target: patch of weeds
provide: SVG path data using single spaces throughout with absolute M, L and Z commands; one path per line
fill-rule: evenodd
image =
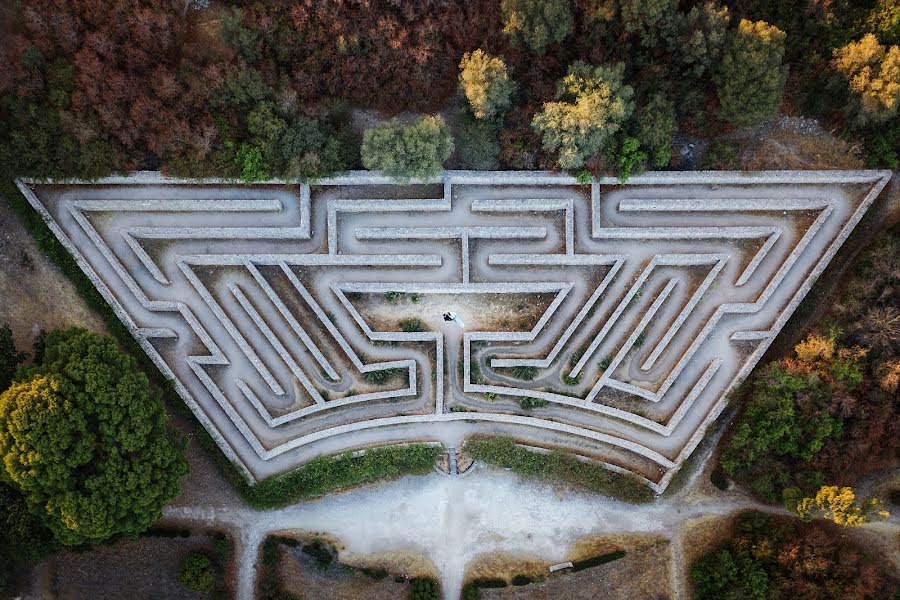
M 399 368 L 389 368 L 380 370 L 367 372 L 363 374 L 363 378 L 368 382 L 372 384 L 384 384 L 398 377 L 403 370 Z
M 601 371 L 606 371 L 611 365 L 612 361 L 612 357 L 607 356 L 598 361 L 598 365 Z
M 427 330 L 424 324 L 420 319 L 416 318 L 412 318 L 410 319 L 406 319 L 399 322 L 400 331 L 408 333 L 423 332 Z
M 525 410 L 530 410 L 545 407 L 549 405 L 548 401 L 540 398 L 530 397 L 522 397 L 519 401 L 520 407 Z
M 461 596 L 462 600 L 478 600 L 481 596 L 479 589 L 470 582 L 463 587 Z
M 639 347 L 643 346 L 646 340 L 645 335 L 644 333 L 640 333 L 635 340 L 634 345 L 634 346 L 639 348 Z
M 385 299 L 389 302 L 393 303 L 398 301 L 403 298 L 406 294 L 400 291 L 388 291 L 383 294 Z
M 642 296 L 643 292 L 643 288 L 641 287 L 634 292 L 633 297 L 634 299 L 638 299 Z
M 576 180 L 579 185 L 590 185 L 592 182 L 592 175 L 590 171 L 586 170 L 580 170 L 576 176 Z
M 583 373 L 579 373 L 579 375 L 574 377 L 567 375 L 562 375 L 562 380 L 564 384 L 571 386 L 579 385 L 582 379 Z
M 419 302 L 421 298 L 420 294 L 416 293 L 411 293 L 410 295 L 409 293 L 409 298 L 412 303 L 417 303 Z
M 499 398 L 499 394 L 492 392 L 486 392 L 482 395 L 485 401 L 493 403 L 495 401 Z
M 523 381 L 530 381 L 534 380 L 538 372 L 537 367 L 521 365 L 512 368 L 511 371 L 512 376 Z

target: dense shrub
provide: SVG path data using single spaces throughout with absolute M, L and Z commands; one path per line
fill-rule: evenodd
M 761 21 L 753 22 L 742 19 L 728 42 L 715 81 L 720 103 L 719 117 L 730 122 L 752 125 L 777 116 L 782 100 L 783 90 L 787 75 L 787 67 L 782 65 L 785 49 L 785 33 L 778 28 Z
M 418 578 L 413 580 L 410 585 L 410 600 L 441 600 L 440 587 L 437 581 L 432 579 Z
M 46 339 L 42 363 L 24 368 L 17 376 L 17 382 L 0 396 L 0 452 L 7 475 L 23 494 L 30 508 L 38 513 L 60 542 L 67 545 L 102 542 L 118 534 L 136 534 L 148 528 L 160 515 L 162 509 L 178 492 L 178 481 L 188 470 L 179 446 L 170 439 L 159 393 L 137 369 L 134 359 L 120 352 L 112 339 L 79 328 L 50 333 Z
M 637 115 L 637 127 L 636 136 L 642 146 L 648 154 L 650 166 L 657 168 L 665 167 L 670 163 L 672 156 L 672 145 L 674 134 L 677 128 L 674 104 L 661 94 L 654 94 Z
M 211 559 L 207 556 L 198 552 L 194 552 L 187 555 L 181 563 L 179 576 L 180 580 L 184 587 L 190 591 L 197 592 L 209 592 L 213 590 L 215 583 L 215 567 Z
M 833 65 L 835 69 L 846 81 L 853 101 L 847 107 L 849 121 L 857 127 L 865 125 L 883 123 L 897 114 L 900 103 L 900 47 L 895 45 L 888 48 L 880 44 L 874 35 L 868 34 L 857 42 L 852 42 L 835 51 Z
M 479 119 L 493 119 L 501 116 L 510 107 L 516 88 L 515 83 L 510 77 L 506 66 L 502 58 L 492 56 L 479 49 L 471 53 L 464 54 L 460 64 L 460 86 L 469 104 L 472 114 Z
M 728 37 L 728 26 L 731 20 L 727 6 L 718 7 L 715 3 L 707 2 L 693 6 L 688 13 L 678 13 L 677 34 L 677 58 L 683 66 L 685 73 L 694 79 L 698 79 L 714 71 L 720 59 Z
M 560 42 L 572 31 L 574 20 L 571 12 L 569 0 L 500 0 L 504 23 L 503 31 L 517 42 L 523 43 L 534 53 L 543 54 L 550 45 Z
M 598 465 L 579 461 L 576 457 L 561 451 L 553 451 L 548 454 L 533 452 L 518 446 L 513 438 L 501 437 L 470 439 L 465 446 L 465 451 L 475 459 L 496 467 L 508 468 L 519 475 L 575 485 L 590 491 L 609 495 L 619 499 L 631 502 L 648 502 L 654 497 L 653 491 L 633 476 L 613 472 Z
M 760 513 L 750 513 L 738 518 L 733 536 L 721 547 L 701 557 L 691 568 L 691 575 L 696 587 L 696 600 L 819 600 L 825 598 L 840 598 L 844 600 L 892 600 L 897 592 L 897 586 L 873 560 L 867 557 L 851 542 L 823 523 L 804 524 L 795 519 L 773 518 Z
M 422 179 L 434 176 L 440 173 L 443 162 L 449 158 L 453 150 L 453 141 L 442 117 L 438 116 L 423 116 L 410 125 L 403 125 L 398 121 L 394 120 L 379 124 L 365 131 L 361 149 L 362 162 L 367 169 L 381 172 L 399 180 Z
M 12 380 L 13 376 L 17 367 L 24 359 L 25 355 L 17 350 L 14 340 L 12 336 L 12 332 L 8 325 L 4 324 L 0 329 L 0 393 L 6 389 Z
M 617 132 L 634 111 L 633 88 L 624 83 L 624 67 L 620 65 L 611 67 L 593 66 L 580 62 L 570 65 L 567 76 L 560 82 L 557 93 L 559 101 L 546 103 L 541 112 L 535 115 L 532 126 L 542 139 L 543 148 L 548 152 L 557 153 L 559 165 L 565 169 L 575 169 L 580 167 L 588 157 L 599 151 L 608 138 Z
M 672 36 L 677 12 L 677 0 L 619 0 L 619 6 L 621 22 L 626 33 L 636 35 L 641 45 L 649 47 L 655 46 Z

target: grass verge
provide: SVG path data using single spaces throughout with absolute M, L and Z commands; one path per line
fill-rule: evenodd
M 553 482 L 564 482 L 585 490 L 609 496 L 619 500 L 635 503 L 651 502 L 655 497 L 654 492 L 635 477 L 614 472 L 596 464 L 583 462 L 571 455 L 559 450 L 554 450 L 546 454 L 531 451 L 517 445 L 513 438 L 502 436 L 487 438 L 474 438 L 466 442 L 465 449 L 473 458 L 492 466 L 507 468 L 520 475 Z

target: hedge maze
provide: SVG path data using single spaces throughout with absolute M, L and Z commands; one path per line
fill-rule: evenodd
M 581 186 L 571 177 L 538 173 L 447 172 L 439 181 L 401 185 L 367 173 L 353 173 L 307 186 L 271 182 L 242 188 L 219 181 L 170 180 L 150 173 L 98 182 L 19 183 L 144 348 L 233 461 L 254 481 L 291 469 L 315 456 L 373 445 L 425 441 L 454 446 L 471 434 L 505 434 L 532 446 L 564 448 L 642 478 L 655 490 L 662 491 L 723 407 L 730 389 L 747 375 L 886 182 L 887 172 L 650 173 L 622 185 L 606 178 Z M 464 324 L 441 318 L 449 310 Z

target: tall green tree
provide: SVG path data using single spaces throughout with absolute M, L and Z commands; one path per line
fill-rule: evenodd
M 847 115 L 853 125 L 858 127 L 883 123 L 896 115 L 900 106 L 900 47 L 895 45 L 888 48 L 879 43 L 877 38 L 871 34 L 867 34 L 857 42 L 852 42 L 834 51 L 833 66 L 846 82 L 851 95 L 851 100 L 846 109 Z
M 179 493 L 178 481 L 188 470 L 181 449 L 167 428 L 159 391 L 153 388 L 132 357 L 121 352 L 111 338 L 77 328 L 48 334 L 42 363 L 22 369 L 14 384 L 0 396 L 0 453 L 6 477 L 19 489 L 28 504 L 63 544 L 74 545 L 102 542 L 120 534 L 133 535 L 143 531 L 159 518 L 163 507 Z
M 574 23 L 569 0 L 501 0 L 501 9 L 504 21 L 504 32 L 518 43 L 523 43 L 534 53 L 543 54 L 550 45 L 560 42 L 572 32 Z
M 545 103 L 542 110 L 532 120 L 532 128 L 541 136 L 543 148 L 548 152 L 557 153 L 559 165 L 565 169 L 579 168 L 587 158 L 600 150 L 606 140 L 618 131 L 634 111 L 634 88 L 624 83 L 624 65 L 609 66 L 594 66 L 578 61 L 570 66 L 568 73 L 559 85 L 557 95 L 559 101 Z
M 380 172 L 402 181 L 417 178 L 429 178 L 441 172 L 443 162 L 449 158 L 453 151 L 453 141 L 442 116 L 422 116 L 410 125 L 404 125 L 396 120 L 387 121 L 364 131 L 361 153 L 362 162 L 366 169 Z
M 668 100 L 664 95 L 658 93 L 652 95 L 647 103 L 640 111 L 637 117 L 637 138 L 643 148 L 647 151 L 651 167 L 661 168 L 667 166 L 671 160 L 673 138 L 677 127 L 674 103 Z
M 460 86 L 470 105 L 472 113 L 477 119 L 494 119 L 502 115 L 510 106 L 512 102 L 512 97 L 516 90 L 516 84 L 510 77 L 505 63 L 501 58 L 492 56 L 479 49 L 473 52 L 464 54 L 460 63 L 460 73 L 459 78 Z
M 619 0 L 619 6 L 621 22 L 626 33 L 636 35 L 643 47 L 653 47 L 670 38 L 673 33 L 677 11 L 677 0 Z
M 782 102 L 783 90 L 787 75 L 787 67 L 782 64 L 785 50 L 785 33 L 776 27 L 762 21 L 754 22 L 742 19 L 727 44 L 720 67 L 714 79 L 720 103 L 719 116 L 726 121 L 747 125 L 753 125 L 777 116 Z

